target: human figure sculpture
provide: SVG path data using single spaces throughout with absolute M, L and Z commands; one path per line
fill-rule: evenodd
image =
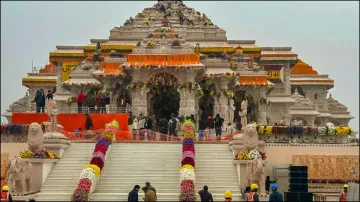
M 43 149 L 43 145 L 44 139 L 43 132 L 40 125 L 39 124 L 34 122 L 29 125 L 28 138 L 28 149 L 33 152 L 37 150 L 39 150 Z
M 19 157 L 16 157 L 11 161 L 10 166 L 8 180 L 9 189 L 9 193 L 11 193 L 13 182 L 15 182 L 15 195 L 19 195 L 17 194 L 23 195 L 30 192 L 31 190 L 31 178 L 32 166 L 31 162 L 27 159 L 23 159 Z
M 246 126 L 243 132 L 243 133 L 235 135 L 233 138 L 233 140 L 238 140 L 242 141 L 240 143 L 241 147 L 239 150 L 247 153 L 254 149 L 258 150 L 259 152 L 263 152 L 264 150 L 265 142 L 263 141 L 259 141 L 255 123 L 251 123 L 247 125 Z
M 230 101 L 229 108 L 230 118 L 230 122 L 231 124 L 234 120 L 234 112 L 235 110 L 234 101 L 235 100 L 231 99 L 230 99 L 229 103 Z
M 50 116 L 51 123 L 50 126 L 50 132 L 56 132 L 57 130 L 57 119 L 58 111 L 56 105 L 56 101 L 54 100 L 48 100 L 47 107 L 47 112 L 48 116 Z
M 242 130 L 246 127 L 247 123 L 247 108 L 248 104 L 247 100 L 243 100 L 241 104 L 241 112 L 240 110 L 239 115 L 241 119 L 241 125 L 242 129 L 241 127 Z
M 261 158 L 261 157 L 256 158 L 258 159 L 251 160 L 247 162 L 246 172 L 247 180 L 247 185 L 250 186 L 251 184 L 255 184 L 259 185 L 259 190 L 260 194 L 265 194 L 265 163 Z

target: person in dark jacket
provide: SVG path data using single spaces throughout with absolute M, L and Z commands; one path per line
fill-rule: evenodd
M 92 130 L 93 129 L 93 125 L 91 117 L 90 118 L 89 114 L 85 114 L 86 119 L 85 126 L 85 130 Z
M 40 109 L 41 113 L 45 113 L 45 107 L 46 97 L 44 93 L 43 89 L 40 89 L 41 98 Z
M 153 125 L 153 124 L 152 120 L 150 116 L 149 116 L 147 117 L 146 118 L 145 127 L 148 139 L 148 140 L 152 140 L 153 139 L 152 130 L 151 132 Z
M 128 198 L 128 202 L 138 202 L 138 191 L 140 190 L 140 186 L 139 185 L 135 185 L 133 190 L 130 192 L 129 191 Z
M 277 192 L 278 186 L 275 184 L 274 183 L 271 187 L 272 191 L 272 193 L 269 198 L 269 202 L 283 202 L 283 197 L 281 193 Z
M 105 110 L 108 115 L 110 112 L 110 95 L 107 93 L 104 97 L 104 100 Z
M 164 135 L 161 135 L 162 140 L 166 140 L 165 135 L 167 135 L 168 131 L 168 122 L 166 118 L 161 118 L 159 121 L 160 134 L 161 133 Z
M 224 119 L 219 116 L 221 115 L 217 114 L 214 120 L 213 120 L 215 127 L 216 136 L 219 141 L 221 138 L 221 133 L 223 125 Z
M 270 190 L 270 184 L 275 183 L 278 181 L 276 180 L 272 181 L 270 180 L 270 176 L 267 176 L 266 178 L 265 185 L 265 189 L 268 193 Z
M 198 192 L 200 196 L 201 200 L 201 202 L 213 202 L 213 198 L 211 193 L 209 192 L 208 191 L 208 187 L 206 184 L 203 189 L 204 190 L 202 190 Z
M 51 91 L 52 90 L 48 90 L 48 92 L 46 96 L 47 101 L 48 100 L 52 100 L 53 99 L 53 95 Z
M 204 138 L 206 128 L 207 124 L 207 121 L 204 119 L 200 119 L 199 124 L 199 140 L 203 140 Z
M 35 102 L 36 104 L 36 113 L 40 113 L 41 98 L 40 90 L 37 90 L 35 96 L 34 101 L 33 99 L 32 103 Z

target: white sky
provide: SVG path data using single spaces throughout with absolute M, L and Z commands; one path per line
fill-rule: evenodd
M 347 106 L 355 118 L 349 124 L 357 131 L 359 127 L 359 2 L 292 2 L 288 1 L 276 2 L 208 1 L 210 2 L 185 1 L 184 3 L 207 15 L 217 25 L 227 31 L 228 39 L 237 39 L 241 40 L 254 39 L 259 46 L 293 46 L 293 51 L 299 54 L 299 58 L 311 65 L 321 74 L 328 74 L 330 78 L 335 79 L 335 88 L 330 90 L 334 98 Z M 157 1 L 148 1 L 144 2 L 136 1 L 108 2 L 93 1 L 85 2 L 64 2 L 56 1 L 38 2 L 32 1 L 26 2 L 14 1 L 1 2 L 1 114 L 13 102 L 25 94 L 26 88 L 21 85 L 21 78 L 26 77 L 26 73 L 31 71 L 31 61 L 33 60 L 35 66 L 44 66 L 48 58 L 49 52 L 55 50 L 55 45 L 85 45 L 89 43 L 90 38 L 108 38 L 110 28 L 122 25 L 130 16 L 134 16 L 144 8 L 153 5 Z

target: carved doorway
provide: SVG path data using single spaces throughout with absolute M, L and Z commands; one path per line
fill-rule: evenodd
M 150 90 L 147 97 L 148 101 L 148 114 L 155 115 L 157 119 L 165 118 L 169 120 L 171 116 L 171 113 L 175 113 L 177 117 L 180 105 L 180 94 L 177 90 L 177 81 L 176 77 L 170 74 L 166 73 L 161 73 L 153 76 L 147 81 L 147 85 Z

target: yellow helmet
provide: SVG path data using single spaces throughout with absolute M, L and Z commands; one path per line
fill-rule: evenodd
M 348 188 L 348 184 L 344 184 L 343 188 Z
M 228 190 L 224 193 L 224 198 L 227 199 L 232 197 L 232 193 Z
M 251 190 L 259 188 L 257 184 L 251 184 L 250 189 L 251 187 Z
M 9 191 L 9 187 L 5 185 L 5 186 L 2 187 L 2 191 Z

